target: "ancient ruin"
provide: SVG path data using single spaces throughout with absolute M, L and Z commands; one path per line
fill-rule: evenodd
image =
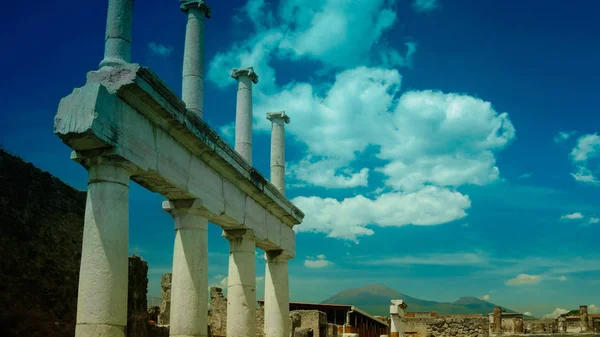
M 234 152 L 203 120 L 204 54 L 204 25 L 211 12 L 204 0 L 180 0 L 180 8 L 187 17 L 182 84 L 182 101 L 149 69 L 130 62 L 133 0 L 108 0 L 105 53 L 99 69 L 87 73 L 87 83 L 61 100 L 55 118 L 54 133 L 73 150 L 71 158 L 85 167 L 89 174 L 78 294 L 76 336 L 125 336 L 127 321 L 128 216 L 129 181 L 133 180 L 142 186 L 167 198 L 162 207 L 174 218 L 175 237 L 169 323 L 171 336 L 207 336 L 208 310 L 208 273 L 207 227 L 209 221 L 223 228 L 223 234 L 230 242 L 227 336 L 252 337 L 256 334 L 255 305 L 255 247 L 264 250 L 267 258 L 265 293 L 265 335 L 271 337 L 282 337 L 288 330 L 289 293 L 287 261 L 295 256 L 295 233 L 292 226 L 300 224 L 304 216 L 283 194 L 283 135 L 283 121 L 289 122 L 285 115 L 268 115 L 274 126 L 272 182 L 268 182 L 252 165 L 252 106 L 251 85 L 259 80 L 252 68 L 234 69 L 231 76 L 238 80 L 236 119 L 236 144 Z

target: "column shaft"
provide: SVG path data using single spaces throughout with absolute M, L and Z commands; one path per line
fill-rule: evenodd
M 271 148 L 271 154 L 270 163 L 271 167 L 270 178 L 271 183 L 285 196 L 284 178 L 285 172 L 285 140 L 284 131 L 285 125 L 283 119 L 278 119 L 272 121 Z
M 163 207 L 175 218 L 175 242 L 174 247 L 171 292 L 170 336 L 192 337 L 207 337 L 208 311 L 208 220 L 195 205 L 195 200 L 178 200 L 163 203 Z
M 91 158 L 95 162 L 88 165 L 89 178 L 85 214 L 81 261 L 78 292 L 76 337 L 92 337 L 96 336 L 117 337 L 124 337 L 126 332 L 127 314 L 128 266 L 129 179 L 134 170 L 127 163 L 106 158 Z
M 226 333 L 227 337 L 256 337 L 256 289 L 255 245 L 254 236 L 250 230 L 228 230 L 225 235 L 230 243 L 230 250 L 228 280 L 227 323 Z
M 252 79 L 248 76 L 243 75 L 238 77 L 237 101 L 236 106 L 235 146 L 235 150 L 252 166 Z
M 192 111 L 202 118 L 203 112 L 204 70 L 204 40 L 204 26 L 205 10 L 199 7 L 193 8 L 187 9 L 187 20 L 184 55 L 182 81 L 182 99 L 186 104 L 188 110 Z
M 280 251 L 266 252 L 267 260 L 265 278 L 265 303 L 264 308 L 265 312 L 264 321 L 264 325 L 265 337 L 288 337 L 289 333 L 289 291 L 288 268 L 288 263 L 289 257 L 282 255 Z
M 132 19 L 133 13 L 133 0 L 109 0 L 108 5 L 104 59 L 100 62 L 100 67 L 109 66 L 114 66 L 130 62 L 131 58 Z

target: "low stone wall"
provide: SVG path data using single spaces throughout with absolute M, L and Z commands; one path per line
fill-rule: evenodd
M 546 333 L 547 334 L 554 333 L 558 332 L 558 324 L 556 320 L 551 318 L 537 318 L 533 319 L 523 319 L 523 332 L 526 334 L 542 334 Z
M 405 319 L 405 337 L 451 337 L 459 336 L 470 337 L 485 337 L 489 336 L 488 322 L 487 318 L 480 316 L 475 318 L 469 317 L 465 318 L 453 317 L 411 318 Z

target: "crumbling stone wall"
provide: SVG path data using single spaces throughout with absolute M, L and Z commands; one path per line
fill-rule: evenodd
M 0 148 L 0 287 L 0 324 L 3 336 L 34 336 L 73 337 L 75 330 L 78 282 L 86 198 L 86 192 L 76 190 L 58 179 Z
M 488 322 L 487 318 L 481 317 L 474 318 L 442 317 L 434 317 L 430 318 L 413 318 L 405 319 L 405 333 L 407 336 L 420 337 L 452 337 L 456 336 L 473 337 L 485 337 L 489 336 Z
M 523 332 L 528 334 L 543 333 L 558 333 L 558 323 L 555 319 L 549 318 L 539 318 L 537 319 L 523 319 Z
M 298 310 L 294 312 L 301 315 L 301 327 L 306 328 L 311 328 L 313 332 L 313 337 L 327 337 L 327 332 L 328 324 L 326 314 L 323 312 L 315 310 Z
M 224 296 L 222 292 L 222 288 L 216 287 L 210 287 L 210 313 L 208 318 L 209 326 L 209 335 L 212 337 L 225 337 L 226 335 L 227 300 Z
M 160 313 L 158 319 L 159 319 L 158 324 L 161 325 L 169 325 L 171 298 L 171 292 L 172 274 L 168 273 L 162 275 L 161 280 L 161 289 L 162 291 L 161 296 Z

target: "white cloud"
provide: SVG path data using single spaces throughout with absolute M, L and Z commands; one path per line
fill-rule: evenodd
M 373 230 L 365 227 L 369 225 L 384 226 L 401 226 L 409 224 L 418 225 L 435 225 L 463 218 L 466 214 L 465 210 L 471 206 L 469 197 L 455 191 L 429 186 L 415 192 L 407 193 L 396 192 L 383 194 L 374 199 L 369 199 L 361 195 L 339 201 L 333 198 L 309 197 L 296 197 L 292 201 L 295 205 L 304 211 L 306 215 L 301 226 L 294 227 L 298 232 L 306 231 L 326 233 L 330 237 L 344 238 L 350 240 L 356 240 L 358 236 L 373 234 Z
M 487 294 L 485 295 L 484 295 L 480 298 L 483 300 L 487 301 L 491 300 L 491 296 Z
M 257 284 L 259 282 L 260 282 L 264 281 L 264 277 L 260 276 L 257 276 L 256 279 Z
M 585 134 L 578 138 L 575 146 L 572 150 L 570 154 L 571 161 L 575 164 L 576 170 L 571 174 L 575 180 L 584 183 L 595 185 L 600 185 L 600 181 L 595 174 L 599 170 L 600 164 L 597 162 L 600 157 L 600 136 L 596 133 L 592 134 Z
M 416 256 L 390 257 L 379 257 L 375 260 L 364 262 L 365 264 L 374 265 L 388 265 L 392 266 L 407 265 L 434 265 L 447 266 L 470 265 L 481 265 L 488 262 L 487 256 L 482 252 L 471 252 L 469 253 L 432 254 Z
M 430 12 L 438 8 L 439 8 L 439 0 L 414 0 L 413 4 L 413 8 L 418 12 Z
M 530 312 L 527 311 L 523 313 L 523 315 L 530 316 L 534 317 L 532 316 L 534 315 Z
M 174 49 L 172 46 L 167 46 L 153 42 L 148 43 L 148 47 L 150 51 L 153 55 L 155 55 L 166 58 L 170 56 L 172 53 Z
M 566 313 L 569 312 L 568 310 L 560 308 L 555 308 L 553 312 L 549 314 L 544 315 L 543 318 L 557 318 L 561 315 Z
M 588 222 L 590 224 L 596 224 L 600 222 L 600 218 L 596 217 L 591 217 Z
M 308 268 L 323 268 L 329 266 L 333 264 L 333 262 L 327 260 L 325 255 L 321 254 L 320 254 L 315 257 L 307 257 L 304 262 L 304 266 Z
M 600 307 L 597 306 L 593 304 L 589 304 L 591 305 L 588 305 L 588 313 L 591 314 L 600 314 Z
M 522 285 L 531 284 L 535 284 L 539 283 L 543 280 L 542 279 L 541 275 L 540 275 L 519 274 L 518 276 L 512 279 L 508 280 L 505 284 L 511 286 Z
M 557 143 L 561 143 L 566 141 L 572 137 L 573 136 L 577 134 L 577 131 L 560 131 L 554 138 L 554 142 Z
M 318 231 L 333 237 L 355 240 L 360 236 L 374 234 L 368 226 L 436 225 L 463 218 L 471 204 L 468 196 L 456 192 L 457 187 L 468 184 L 485 186 L 499 178 L 495 155 L 515 139 L 515 130 L 507 114 L 495 111 L 490 102 L 466 95 L 425 90 L 400 93 L 401 76 L 395 66 L 408 65 L 416 49 L 416 42 L 405 42 L 405 54 L 388 46 L 384 34 L 397 22 L 394 6 L 386 0 L 363 1 L 350 3 L 337 0 L 312 1 L 284 0 L 276 8 L 262 0 L 250 0 L 244 8 L 245 16 L 254 23 L 255 33 L 246 40 L 235 44 L 228 50 L 217 53 L 210 63 L 206 78 L 222 87 L 235 84 L 229 75 L 231 68 L 253 66 L 259 76 L 259 83 L 253 91 L 255 116 L 255 131 L 270 132 L 270 124 L 264 117 L 264 111 L 287 110 L 293 121 L 285 129 L 306 151 L 298 160 L 287 164 L 288 185 L 347 189 L 357 187 L 368 188 L 362 194 L 340 200 L 308 196 L 298 197 L 293 201 L 308 215 L 298 231 Z M 307 82 L 278 83 L 272 62 L 276 59 L 292 63 L 301 59 L 313 60 L 324 67 Z M 231 137 L 232 125 L 221 127 L 221 134 Z M 385 189 L 370 176 L 382 176 Z M 383 62 L 383 68 L 371 65 Z M 322 43 L 324 35 L 328 43 Z
M 563 275 L 563 276 L 558 277 L 558 280 L 561 281 L 566 281 L 567 279 L 567 277 Z
M 562 215 L 560 219 L 564 219 L 571 220 L 581 219 L 584 217 L 582 213 L 578 212 L 575 212 L 573 213 Z

